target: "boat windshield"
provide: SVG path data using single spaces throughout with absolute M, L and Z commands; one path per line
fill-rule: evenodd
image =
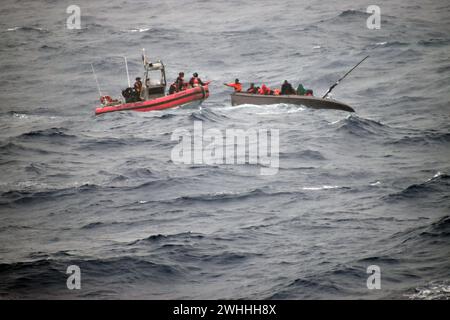
M 162 86 L 166 87 L 165 69 L 163 63 L 160 61 L 156 61 L 158 62 L 146 64 L 146 79 L 148 79 L 148 83 L 146 83 L 149 87 Z
M 164 78 L 162 72 L 158 71 L 149 71 L 148 73 L 149 85 L 152 86 L 165 86 L 165 83 Z

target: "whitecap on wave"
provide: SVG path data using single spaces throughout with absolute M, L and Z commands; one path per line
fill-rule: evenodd
M 150 28 L 134 28 L 126 31 L 130 32 L 145 32 L 150 30 Z
M 326 185 L 319 187 L 304 187 L 301 189 L 306 190 L 314 190 L 312 191 L 319 190 L 336 189 L 341 188 L 340 186 L 335 186 Z
M 415 293 L 404 295 L 408 298 L 412 300 L 450 300 L 450 282 L 432 282 L 424 286 L 415 289 Z

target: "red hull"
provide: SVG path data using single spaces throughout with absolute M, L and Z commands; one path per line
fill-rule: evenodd
M 144 112 L 172 108 L 192 102 L 207 99 L 209 96 L 209 90 L 207 84 L 205 86 L 189 89 L 170 95 L 169 95 L 152 100 L 139 102 L 121 104 L 112 106 L 100 107 L 96 108 L 95 113 L 97 115 L 111 112 L 133 110 L 133 111 Z

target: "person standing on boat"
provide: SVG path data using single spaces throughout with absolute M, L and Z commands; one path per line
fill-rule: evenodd
M 142 90 L 143 85 L 140 77 L 137 77 L 135 82 L 134 85 L 135 95 L 136 93 L 136 99 L 137 101 L 141 100 L 140 97 Z
M 203 81 L 199 78 L 198 73 L 194 73 L 192 78 L 190 79 L 189 84 L 192 88 L 193 88 L 205 85 L 204 84 Z
M 235 92 L 241 92 L 242 90 L 242 86 L 240 82 L 239 83 L 239 79 L 235 79 L 235 82 L 234 83 L 230 83 L 228 84 L 224 83 L 225 86 L 232 87 L 234 88 Z
M 175 82 L 177 91 L 181 91 L 184 90 L 185 85 L 184 78 L 184 72 L 180 72 Z
M 287 95 L 296 94 L 296 92 L 290 83 L 286 80 L 285 80 L 281 87 L 281 95 Z

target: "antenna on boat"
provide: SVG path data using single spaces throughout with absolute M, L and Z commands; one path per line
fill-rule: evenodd
M 96 75 L 92 62 L 91 65 L 92 71 L 97 85 L 98 93 L 99 91 L 99 96 L 102 97 L 102 95 L 98 80 Z
M 125 55 L 124 57 L 126 70 L 128 83 L 128 87 L 131 87 L 131 85 L 129 73 L 127 61 L 127 59 Z
M 148 61 L 147 57 L 145 53 L 145 48 L 143 48 L 142 51 L 142 61 L 144 65 L 144 66 L 147 70 L 148 65 Z
M 338 80 L 330 87 L 322 98 L 323 99 L 325 99 L 328 95 L 341 81 L 357 67 L 364 61 L 368 58 L 369 58 L 369 54 L 351 69 L 342 77 Z
M 146 79 L 146 81 L 148 77 L 148 73 L 149 69 L 148 71 L 149 66 L 148 59 L 145 52 L 145 48 L 143 48 L 142 51 L 142 60 L 146 74 L 145 72 Z

